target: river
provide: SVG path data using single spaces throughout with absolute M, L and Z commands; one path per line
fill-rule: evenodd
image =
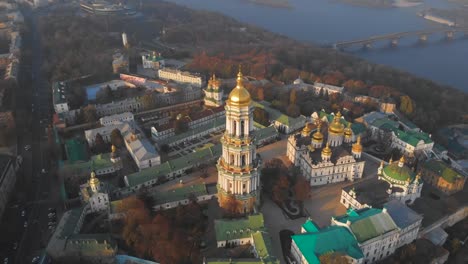
M 415 15 L 419 10 L 431 7 L 439 7 L 446 8 L 456 6 L 441 0 L 427 0 L 423 5 L 409 8 L 392 8 L 384 9 L 353 6 L 327 0 L 289 0 L 293 8 L 289 9 L 276 8 L 254 4 L 241 0 L 166 0 L 192 8 L 214 11 L 230 16 L 242 22 L 249 23 L 298 40 L 315 43 L 320 45 L 333 43 L 339 41 L 353 40 L 378 35 L 431 28 L 441 26 Z M 458 35 L 454 40 L 449 41 L 442 34 L 430 36 L 426 44 L 419 44 L 416 37 L 402 38 L 398 47 L 394 48 L 389 47 L 389 42 L 377 42 L 372 49 L 353 48 L 347 52 L 376 63 L 388 65 L 440 83 L 449 85 L 462 90 L 468 92 L 468 39 Z

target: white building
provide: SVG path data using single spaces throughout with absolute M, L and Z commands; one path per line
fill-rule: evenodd
M 105 191 L 105 187 L 99 180 L 96 176 L 96 173 L 93 171 L 91 174 L 90 178 L 87 183 L 80 186 L 80 197 L 85 204 L 89 204 L 90 208 L 90 212 L 98 212 L 107 211 L 110 205 L 108 193 Z
M 174 69 L 169 68 L 165 68 L 163 69 L 159 69 L 158 72 L 158 77 L 161 79 L 169 81 L 169 80 L 180 83 L 187 83 L 193 85 L 197 87 L 202 87 L 203 85 L 203 80 L 201 76 L 200 75 L 182 71 Z
M 142 54 L 142 60 L 143 68 L 148 69 L 152 69 L 157 70 L 165 67 L 165 61 L 161 54 L 154 51 L 152 54 L 148 53 L 146 53 Z
M 315 94 L 318 95 L 320 92 L 321 90 L 323 93 L 327 93 L 330 95 L 334 93 L 342 94 L 344 87 L 340 87 L 322 83 L 315 82 L 313 86 L 315 90 Z
M 365 162 L 361 159 L 362 147 L 359 136 L 355 144 L 352 144 L 352 130 L 348 127 L 345 129 L 343 124 L 340 123 L 340 116 L 339 112 L 332 123 L 328 125 L 327 134 L 327 142 L 324 147 L 324 135 L 322 132 L 322 123 L 320 122 L 315 132 L 311 135 L 313 124 L 307 124 L 300 133 L 292 135 L 288 138 L 287 151 L 288 158 L 294 165 L 299 167 L 302 173 L 308 180 L 311 186 L 315 186 L 339 182 L 346 180 L 353 181 L 362 177 Z
M 395 162 L 391 161 L 385 167 L 383 161 L 378 169 L 378 179 L 385 181 L 389 183 L 392 190 L 390 193 L 390 198 L 393 198 L 399 200 L 404 203 L 408 204 L 412 204 L 415 200 L 421 196 L 421 192 L 423 184 L 420 174 L 416 175 L 416 173 L 407 166 L 405 164 L 405 159 L 403 155 L 400 160 Z
M 361 210 L 348 210 L 347 214 L 342 216 L 332 218 L 332 225 L 346 227 L 355 236 L 361 250 L 364 255 L 364 259 L 363 263 L 373 263 L 383 259 L 394 253 L 399 244 L 399 229 L 385 208 L 383 209 L 366 208 Z
M 204 100 L 205 106 L 218 107 L 223 105 L 224 104 L 223 99 L 223 91 L 220 87 L 220 81 L 218 78 L 217 80 L 215 75 L 213 75 L 208 82 L 208 86 L 207 87 L 204 91 L 205 92 L 205 96 Z
M 134 121 L 134 115 L 130 112 L 123 112 L 125 113 L 108 116 L 105 116 L 99 119 L 100 124 L 103 126 L 107 126 L 124 122 L 130 122 Z
M 412 242 L 418 238 L 419 229 L 421 228 L 421 224 L 423 219 L 423 215 L 420 215 L 404 204 L 397 200 L 393 200 L 386 203 L 384 207 L 392 218 L 395 223 L 399 228 L 399 237 L 397 247 L 398 248 Z

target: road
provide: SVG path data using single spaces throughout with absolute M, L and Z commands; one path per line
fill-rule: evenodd
M 24 193 L 25 205 L 27 212 L 27 225 L 21 238 L 14 263 L 29 263 L 33 257 L 40 254 L 46 245 L 50 234 L 48 227 L 49 220 L 47 216 L 49 207 L 57 207 L 59 203 L 58 181 L 48 173 L 41 173 L 42 168 L 49 172 L 51 161 L 48 157 L 47 148 L 46 128 L 51 122 L 52 107 L 50 86 L 41 74 L 42 54 L 38 29 L 37 15 L 28 11 L 24 11 L 25 18 L 30 18 L 31 34 L 24 37 L 24 45 L 30 45 L 31 51 L 30 65 L 24 65 L 23 79 L 15 96 L 16 102 L 15 107 L 18 136 L 18 149 L 23 156 L 22 175 L 18 180 L 18 192 Z M 32 150 L 28 152 L 24 150 L 24 145 L 32 145 Z

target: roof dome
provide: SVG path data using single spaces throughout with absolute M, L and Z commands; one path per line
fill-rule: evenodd
M 311 123 L 307 123 L 304 127 L 301 132 L 302 135 L 308 137 L 310 134 L 312 130 L 312 125 Z
M 383 172 L 383 174 L 384 178 L 392 183 L 397 184 L 403 185 L 407 182 L 412 182 L 414 179 L 416 174 L 409 167 L 405 165 L 401 166 L 399 166 L 399 162 L 394 162 L 384 167 Z
M 361 136 L 359 136 L 357 137 L 357 141 L 354 145 L 353 143 L 352 149 L 352 153 L 353 152 L 357 153 L 362 152 L 363 146 L 362 148 L 361 141 Z
M 91 175 L 89 182 L 89 185 L 92 186 L 99 186 L 100 182 L 98 178 L 96 176 L 95 172 L 93 171 L 92 170 Z
M 244 88 L 243 83 L 243 76 L 240 69 L 239 68 L 239 72 L 237 76 L 237 83 L 236 87 L 232 90 L 228 97 L 227 104 L 227 105 L 231 106 L 240 107 L 249 106 L 251 102 L 251 97 L 249 92 Z
M 335 115 L 334 119 L 330 125 L 329 124 L 328 132 L 334 134 L 343 134 L 344 130 L 344 126 L 341 122 L 341 113 L 339 112 Z
M 316 132 L 313 134 L 312 139 L 315 141 L 319 142 L 323 141 L 324 136 L 323 135 L 321 132 L 321 121 L 318 125 Z
M 353 134 L 351 127 L 351 122 L 348 122 L 348 124 L 346 128 L 344 129 L 344 133 L 345 137 L 352 137 L 352 132 Z
M 324 156 L 328 156 L 328 157 L 332 155 L 332 151 L 331 148 L 330 148 L 328 143 L 327 142 L 326 146 L 322 151 L 322 155 Z

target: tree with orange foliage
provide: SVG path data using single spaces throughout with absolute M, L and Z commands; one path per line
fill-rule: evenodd
M 296 182 L 294 186 L 294 192 L 296 199 L 302 202 L 308 199 L 311 188 L 310 183 L 302 176 L 300 176 L 296 178 Z
M 281 175 L 278 180 L 275 184 L 272 191 L 272 196 L 273 200 L 279 203 L 283 203 L 288 197 L 288 191 L 290 183 L 287 176 L 283 175 Z
M 222 201 L 221 206 L 223 209 L 226 215 L 230 217 L 233 217 L 239 214 L 241 205 L 239 201 L 237 200 L 233 194 L 228 194 L 228 196 Z

